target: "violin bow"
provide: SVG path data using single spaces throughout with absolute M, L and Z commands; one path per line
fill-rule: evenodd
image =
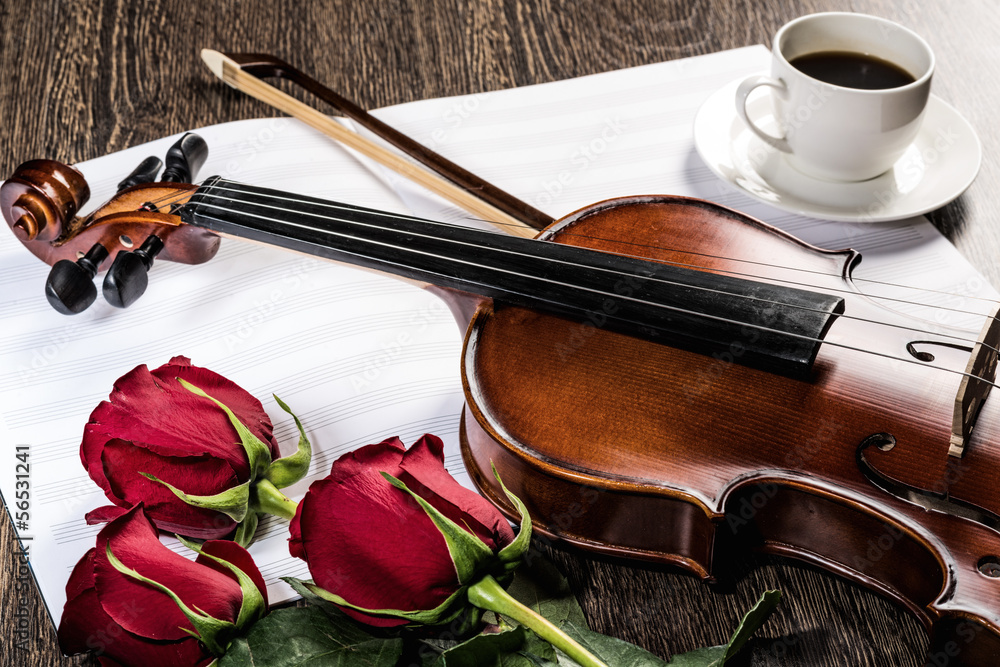
M 265 54 L 225 54 L 209 49 L 203 49 L 201 55 L 208 68 L 225 83 L 303 122 L 317 130 L 406 177 L 510 234 L 530 238 L 553 222 L 553 218 L 450 161 L 371 115 L 360 106 L 276 57 Z M 330 105 L 337 111 L 383 139 L 433 171 L 429 171 L 340 124 L 330 117 L 262 80 L 271 77 L 284 78 L 300 86 Z

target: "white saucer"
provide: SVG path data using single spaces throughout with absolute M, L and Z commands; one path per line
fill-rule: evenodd
M 913 217 L 941 207 L 953 200 L 966 190 L 978 173 L 982 156 L 981 144 L 972 127 L 953 107 L 931 94 L 919 135 L 889 172 L 867 181 L 849 183 L 826 181 L 807 176 L 791 166 L 782 153 L 769 146 L 748 130 L 735 111 L 735 91 L 741 81 L 734 81 L 710 96 L 698 111 L 694 125 L 694 141 L 701 158 L 716 175 L 755 199 L 780 209 L 815 218 L 849 222 L 879 222 Z M 748 112 L 766 132 L 778 134 L 767 94 L 750 98 Z

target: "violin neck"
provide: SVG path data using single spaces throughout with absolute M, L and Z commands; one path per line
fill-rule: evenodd
M 225 235 L 253 240 L 410 279 L 490 297 L 497 303 L 531 308 L 608 329 L 694 351 L 710 353 L 739 346 L 741 363 L 796 377 L 807 375 L 827 329 L 843 308 L 842 298 L 540 240 L 527 239 L 245 185 L 214 177 L 201 186 L 179 213 L 185 222 Z

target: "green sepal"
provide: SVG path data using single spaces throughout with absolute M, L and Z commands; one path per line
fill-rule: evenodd
M 253 541 L 259 520 L 259 516 L 257 512 L 250 511 L 243 520 L 239 523 L 233 536 L 233 541 L 245 548 Z
M 247 454 L 251 473 L 251 481 L 263 475 L 272 462 L 271 455 L 269 447 L 253 434 L 235 415 L 228 407 L 201 389 L 181 378 L 177 378 L 178 382 L 186 389 L 197 395 L 211 400 L 224 411 L 240 438 L 241 443 Z
M 249 481 L 211 496 L 190 495 L 149 473 L 139 472 L 145 477 L 166 487 L 185 503 L 192 506 L 217 511 L 225 514 L 238 523 L 243 521 L 247 514 L 249 505 Z
M 204 552 L 200 545 L 179 535 L 174 535 L 180 542 L 193 551 L 222 565 L 235 574 L 243 595 L 241 606 L 236 622 L 236 627 L 241 630 L 264 616 L 268 610 L 263 594 L 247 573 L 234 564 L 219 557 Z
M 303 479 L 307 473 L 310 465 L 312 453 L 311 444 L 299 419 L 282 400 L 275 395 L 271 395 L 281 408 L 293 418 L 299 433 L 299 440 L 297 450 L 294 454 L 280 458 L 273 462 L 265 473 L 265 477 L 273 483 L 279 489 L 287 487 Z
M 437 607 L 433 609 L 408 611 L 393 609 L 369 609 L 351 604 L 341 597 L 310 582 L 297 580 L 303 586 L 313 594 L 320 598 L 336 605 L 373 616 L 378 616 L 403 619 L 415 624 L 430 625 L 435 625 L 447 622 L 458 615 L 463 609 L 449 610 L 457 599 L 465 594 L 465 589 L 461 588 L 456 591 Z M 282 578 L 287 581 L 293 578 Z
M 169 596 L 192 624 L 194 630 L 181 627 L 182 631 L 195 637 L 215 656 L 222 656 L 231 640 L 237 634 L 237 627 L 233 623 L 214 618 L 206 614 L 200 609 L 191 609 L 172 591 L 167 587 L 151 579 L 124 565 L 113 553 L 109 541 L 106 546 L 106 555 L 111 565 L 118 571 L 136 580 L 151 586 Z
M 505 571 L 510 572 L 519 565 L 523 556 L 530 547 L 532 528 L 532 521 L 526 506 L 518 497 L 510 492 L 504 484 L 495 466 L 491 460 L 491 468 L 496 479 L 507 497 L 515 507 L 520 518 L 518 534 L 514 540 L 500 551 L 497 556 L 504 565 Z
M 494 558 L 494 554 L 483 541 L 447 517 L 410 489 L 400 480 L 385 472 L 381 472 L 382 476 L 395 487 L 409 494 L 424 510 L 428 516 L 443 535 L 456 570 L 458 582 L 462 585 L 468 585 L 479 570 L 482 564 Z

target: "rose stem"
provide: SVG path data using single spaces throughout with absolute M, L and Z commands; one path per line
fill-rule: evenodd
M 298 503 L 292 500 L 285 495 L 266 478 L 260 478 L 253 485 L 256 495 L 256 511 L 272 514 L 290 520 L 294 517 Z
M 477 607 L 507 616 L 534 631 L 538 636 L 561 650 L 583 667 L 607 667 L 607 665 L 596 657 L 564 632 L 538 613 L 516 600 L 491 576 L 488 575 L 468 589 L 468 601 Z

